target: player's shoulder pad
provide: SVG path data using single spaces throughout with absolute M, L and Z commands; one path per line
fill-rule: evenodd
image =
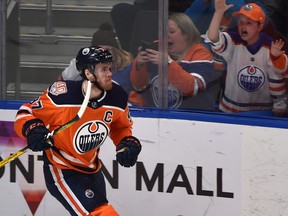
M 125 91 L 121 86 L 114 82 L 113 81 L 113 86 L 111 90 L 107 91 L 107 95 L 106 99 L 107 99 L 106 103 L 108 103 L 110 105 L 119 107 L 123 109 L 125 109 L 127 105 L 128 101 L 128 95 Z
M 82 81 L 57 81 L 52 84 L 48 89 L 48 96 L 54 103 L 59 105 L 68 104 L 80 104 L 83 102 L 82 85 Z

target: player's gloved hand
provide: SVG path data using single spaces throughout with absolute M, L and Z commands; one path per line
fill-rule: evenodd
M 137 159 L 142 147 L 139 140 L 135 137 L 133 136 L 129 136 L 122 139 L 122 140 L 116 148 L 116 153 L 117 151 L 116 158 L 116 159 L 121 166 L 128 167 L 134 166 L 137 160 Z
M 54 143 L 54 141 L 52 137 L 51 137 L 48 139 L 46 139 L 46 135 L 50 132 L 45 126 L 43 122 L 39 119 L 33 119 L 28 121 L 27 121 L 24 125 L 22 129 L 22 133 L 27 139 L 27 143 L 29 148 L 33 151 L 42 151 L 52 147 L 52 146 Z

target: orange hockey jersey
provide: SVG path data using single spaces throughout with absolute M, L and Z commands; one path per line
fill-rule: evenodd
M 129 109 L 127 105 L 127 101 L 128 97 L 125 91 L 118 85 L 113 82 L 113 87 L 110 91 L 105 91 L 96 99 L 90 99 L 87 107 L 81 119 L 68 128 L 54 136 L 54 147 L 44 151 L 45 155 L 49 162 L 61 169 L 71 169 L 87 173 L 92 173 L 96 172 L 100 169 L 101 164 L 98 158 L 99 148 L 104 142 L 109 135 L 113 142 L 116 146 L 124 137 L 132 135 L 132 127 L 133 123 L 129 113 Z M 82 91 L 82 81 L 60 81 L 52 84 L 40 97 L 29 103 L 23 104 L 20 108 L 17 113 L 14 127 L 17 134 L 23 138 L 22 128 L 26 121 L 35 118 L 40 118 L 51 131 L 66 123 L 76 116 L 84 99 Z

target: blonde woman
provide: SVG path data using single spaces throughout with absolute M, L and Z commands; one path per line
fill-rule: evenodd
M 169 108 L 193 109 L 210 110 L 215 110 L 215 102 L 216 104 L 219 88 L 219 83 L 217 83 L 220 74 L 215 71 L 214 66 L 213 58 L 210 52 L 200 41 L 200 36 L 199 32 L 189 17 L 183 13 L 171 13 L 168 19 L 168 79 L 169 84 L 168 89 L 168 104 Z M 130 76 L 132 84 L 136 90 L 141 94 L 142 98 L 141 105 L 148 106 L 158 106 L 159 102 L 158 69 L 159 55 L 159 51 L 148 48 L 139 52 L 133 63 L 133 68 Z M 134 105 L 138 105 L 136 100 Z

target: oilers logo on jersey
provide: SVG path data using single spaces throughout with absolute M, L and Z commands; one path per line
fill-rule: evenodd
M 237 80 L 238 78 L 238 83 L 241 88 L 248 92 L 254 92 L 258 90 L 262 87 L 265 82 L 265 77 L 264 73 L 259 67 L 255 66 L 247 66 L 243 68 L 238 72 Z
M 169 83 L 168 84 L 168 89 L 167 87 L 168 93 L 168 107 L 174 109 L 178 108 L 182 103 L 183 99 L 183 98 L 182 94 L 179 89 Z M 158 75 L 151 80 L 151 90 L 154 103 L 158 108 L 159 105 L 159 88 L 158 81 L 159 83 Z
M 74 138 L 74 142 L 75 150 L 80 154 L 82 154 L 99 147 L 103 144 L 107 137 L 109 133 L 109 128 L 101 121 L 89 121 L 91 122 L 86 122 L 81 126 L 79 128 L 75 134 Z

